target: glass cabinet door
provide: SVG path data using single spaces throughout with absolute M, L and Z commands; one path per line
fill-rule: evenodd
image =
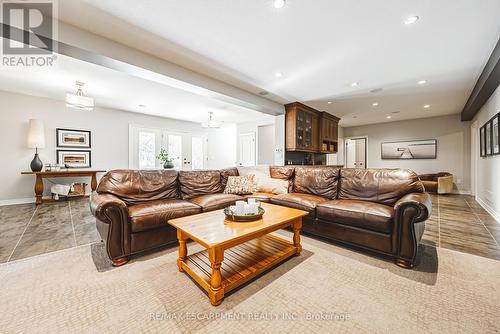
M 297 140 L 296 146 L 299 147 L 304 147 L 305 129 L 305 112 L 301 111 L 297 111 L 296 130 L 296 142 Z
M 306 148 L 312 148 L 312 115 L 309 113 L 303 113 L 305 114 L 304 121 L 304 143 L 303 147 Z

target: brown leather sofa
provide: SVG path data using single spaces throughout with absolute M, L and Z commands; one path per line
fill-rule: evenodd
M 239 175 L 236 168 L 214 171 L 179 172 L 168 170 L 147 171 L 117 170 L 109 172 L 101 179 L 96 192 L 92 193 L 90 203 L 91 209 L 96 218 L 97 228 L 106 245 L 107 252 L 114 265 L 118 266 L 128 262 L 130 255 L 158 247 L 177 244 L 176 231 L 165 222 L 169 219 L 224 208 L 243 198 L 250 197 L 280 205 L 302 209 L 310 212 L 303 222 L 303 232 L 381 254 L 395 259 L 397 265 L 407 268 L 413 267 L 417 253 L 418 246 L 424 231 L 425 221 L 431 213 L 431 201 L 417 175 L 407 170 L 341 169 L 337 167 L 270 167 L 271 177 L 287 180 L 289 185 L 289 193 L 278 195 L 259 193 L 243 196 L 222 194 L 229 175 Z
M 426 191 L 431 193 L 444 194 L 453 193 L 453 175 L 447 172 L 438 172 L 440 173 L 426 174 L 418 175 L 423 184 Z

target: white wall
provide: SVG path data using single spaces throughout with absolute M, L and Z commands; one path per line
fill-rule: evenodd
M 500 222 L 500 155 L 481 158 L 477 148 L 473 157 L 476 161 L 476 200 Z M 474 118 L 472 122 L 477 124 L 477 130 L 489 120 L 500 111 L 500 85 Z M 479 143 L 478 139 L 475 143 L 478 148 Z M 478 138 L 478 134 L 476 131 L 476 138 Z
M 30 171 L 29 166 L 34 154 L 34 150 L 27 148 L 27 125 L 30 118 L 42 119 L 45 124 L 46 148 L 38 151 L 43 163 L 56 163 L 56 147 L 55 128 L 71 128 L 88 130 L 92 131 L 92 168 L 106 170 L 129 167 L 129 124 L 138 124 L 146 127 L 161 128 L 174 131 L 206 131 L 209 140 L 208 147 L 208 168 L 216 169 L 234 165 L 236 144 L 235 137 L 236 130 L 234 125 L 225 127 L 221 129 L 200 130 L 200 124 L 104 108 L 97 108 L 93 111 L 80 111 L 66 108 L 63 101 L 42 98 L 0 91 L 0 153 L 2 169 L 0 176 L 0 205 L 21 201 L 30 201 L 34 199 L 34 177 L 30 175 L 19 175 L 23 171 Z M 47 182 L 45 188 L 49 188 Z M 58 180 L 65 182 L 62 178 Z
M 368 136 L 367 168 L 400 168 L 411 169 L 420 174 L 446 171 L 454 174 L 454 181 L 459 191 L 470 192 L 470 122 L 461 122 L 459 114 L 445 116 L 411 120 L 343 128 L 343 137 Z M 381 160 L 381 142 L 416 140 L 419 139 L 437 139 L 437 159 L 393 160 Z

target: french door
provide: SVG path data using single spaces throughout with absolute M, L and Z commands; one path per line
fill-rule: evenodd
M 207 138 L 202 134 L 196 134 L 176 132 L 160 129 L 148 128 L 131 125 L 129 131 L 129 168 L 138 169 L 159 169 L 163 168 L 162 163 L 156 158 L 162 148 L 166 150 L 174 165 L 174 169 L 179 170 L 196 170 L 205 169 L 207 164 Z

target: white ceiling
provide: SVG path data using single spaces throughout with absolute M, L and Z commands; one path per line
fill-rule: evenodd
M 228 123 L 236 123 L 260 119 L 272 119 L 273 117 L 251 110 L 224 103 L 210 98 L 191 93 L 165 85 L 133 76 L 103 67 L 64 56 L 59 54 L 55 68 L 25 68 L 17 67 L 13 69 L 5 67 L 0 67 L 0 90 L 8 91 L 63 100 L 68 92 L 72 93 L 76 91 L 75 81 L 81 81 L 86 84 L 83 88 L 84 94 L 93 97 L 97 106 L 166 117 L 195 122 L 207 121 L 209 111 L 213 112 L 216 120 Z
M 377 0 L 287 0 L 287 5 L 281 9 L 274 9 L 271 0 L 191 0 L 187 1 L 165 0 L 138 1 L 134 0 L 73 0 L 60 2 L 59 16 L 63 21 L 145 51 L 256 93 L 262 90 L 271 92 L 270 99 L 280 102 L 302 101 L 343 118 L 342 125 L 348 126 L 389 121 L 385 117 L 395 111 L 391 120 L 429 117 L 460 112 L 486 61 L 499 37 L 500 29 L 500 1 L 496 0 Z M 410 15 L 417 15 L 421 18 L 415 25 L 403 25 L 404 19 Z M 373 88 L 384 88 L 379 94 L 369 93 Z M 424 78 L 428 83 L 421 87 L 415 83 Z M 280 79 L 274 76 L 277 70 L 285 75 Z M 349 85 L 355 81 L 360 83 L 355 89 Z M 372 102 L 379 102 L 378 109 L 371 106 Z M 424 110 L 424 104 L 430 104 L 431 108 Z

